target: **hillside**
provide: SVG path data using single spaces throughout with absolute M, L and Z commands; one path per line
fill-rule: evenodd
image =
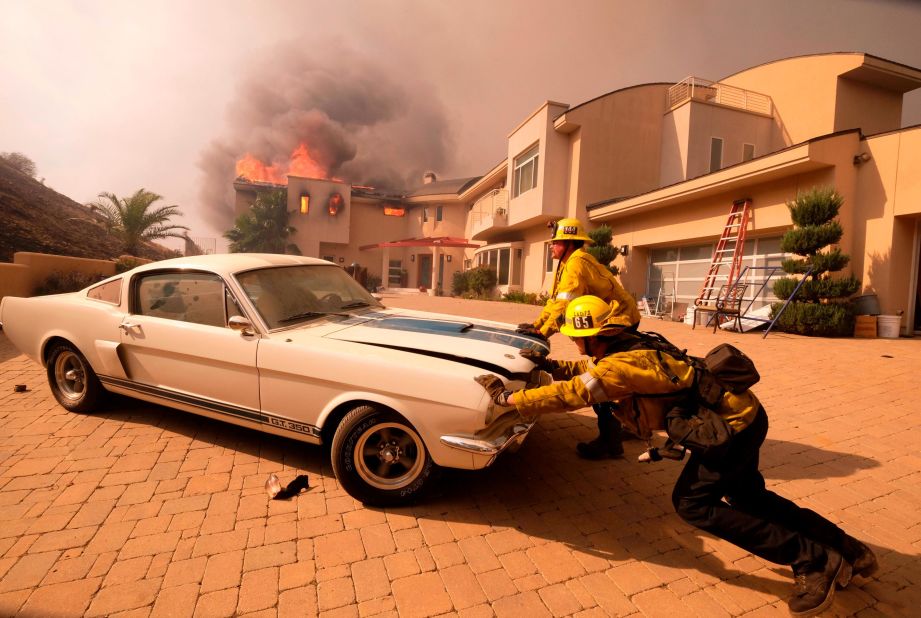
M 120 241 L 105 229 L 102 217 L 87 208 L 0 161 L 0 262 L 12 262 L 13 252 L 22 251 L 101 259 L 114 259 L 123 253 Z M 177 256 L 176 252 L 153 243 L 144 243 L 139 256 L 156 260 Z

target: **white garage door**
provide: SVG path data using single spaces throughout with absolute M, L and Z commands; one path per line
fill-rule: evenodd
M 710 265 L 715 243 L 708 244 L 650 249 L 646 296 L 653 302 L 659 301 L 661 311 L 670 311 L 672 303 L 693 304 L 702 286 Z M 749 266 L 763 267 L 768 266 L 779 266 L 783 259 L 793 256 L 780 252 L 780 236 L 745 240 L 742 267 Z M 772 291 L 773 281 L 785 274 L 779 269 L 759 294 L 762 284 L 769 271 L 753 270 L 748 271 L 746 278 L 750 283 L 743 307 L 747 306 L 747 301 L 753 300 L 752 309 L 777 301 Z M 724 283 L 729 270 L 722 266 L 721 271 L 724 280 L 716 283 Z

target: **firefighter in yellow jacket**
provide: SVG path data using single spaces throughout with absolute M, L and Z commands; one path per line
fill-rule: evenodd
M 751 390 L 738 394 L 725 392 L 715 411 L 734 429 L 726 447 L 717 454 L 694 451 L 678 479 L 671 500 L 681 519 L 773 563 L 791 565 L 795 576 L 794 591 L 788 602 L 791 615 L 802 616 L 817 614 L 831 603 L 836 585 L 847 586 L 852 574 L 870 576 L 879 566 L 871 549 L 820 515 L 766 489 L 764 479 L 758 468 L 760 449 L 768 431 L 768 416 Z M 628 349 L 630 320 L 600 298 L 587 296 L 573 300 L 566 309 L 566 321 L 560 332 L 571 338 L 588 360 L 572 362 L 543 359 L 543 365 L 558 381 L 546 386 L 510 393 L 496 375 L 483 375 L 476 378 L 498 405 L 513 405 L 523 416 L 576 410 L 599 402 L 620 401 L 618 412 L 639 420 L 638 429 L 644 434 L 661 427 L 667 411 L 675 407 L 686 409 L 696 406 L 695 369 L 686 359 L 647 349 Z
M 551 246 L 552 255 L 558 262 L 553 285 L 548 301 L 535 322 L 519 324 L 519 332 L 537 335 L 546 339 L 560 330 L 567 306 L 572 299 L 585 295 L 594 295 L 608 302 L 616 302 L 616 306 L 633 328 L 637 327 L 641 319 L 635 300 L 621 285 L 609 269 L 600 263 L 584 249 L 584 244 L 592 242 L 578 219 L 568 218 L 557 221 L 554 225 Z M 599 403 L 592 406 L 598 418 L 599 437 L 591 441 L 578 443 L 577 450 L 580 456 L 587 459 L 598 459 L 623 456 L 622 427 L 613 414 L 609 403 Z

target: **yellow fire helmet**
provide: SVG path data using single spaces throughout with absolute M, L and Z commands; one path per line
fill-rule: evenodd
M 589 337 L 597 335 L 600 331 L 610 329 L 614 331 L 631 326 L 629 318 L 618 311 L 618 303 L 614 302 L 610 304 L 598 297 L 589 295 L 576 298 L 567 305 L 565 316 L 565 322 L 559 332 L 570 337 Z
M 572 218 L 565 218 L 550 224 L 553 231 L 552 240 L 581 240 L 592 244 L 592 239 L 587 235 L 582 224 L 578 219 Z

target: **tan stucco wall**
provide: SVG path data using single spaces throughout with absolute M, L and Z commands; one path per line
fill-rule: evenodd
M 784 143 L 788 145 L 803 142 L 813 137 L 835 132 L 836 97 L 838 90 L 838 75 L 862 65 L 864 54 L 832 54 L 785 59 L 745 70 L 719 81 L 726 84 L 768 95 L 772 99 L 776 117 L 782 125 Z
M 686 104 L 677 107 L 666 113 L 663 118 L 663 126 L 660 145 L 661 151 L 659 185 L 664 186 L 679 182 L 688 178 L 687 169 L 690 127 L 690 120 L 692 105 Z
M 902 107 L 902 93 L 896 92 L 843 77 L 838 79 L 838 88 L 835 102 L 836 104 L 834 131 L 856 128 L 860 128 L 864 135 L 870 135 L 899 128 L 901 123 Z
M 351 185 L 339 182 L 301 178 L 290 176 L 287 192 L 288 211 L 293 213 L 289 219 L 289 224 L 297 229 L 289 238 L 291 242 L 296 243 L 303 255 L 311 257 L 320 257 L 320 243 L 350 243 L 351 221 L 353 217 L 351 202 Z M 336 216 L 330 216 L 328 212 L 328 200 L 333 193 L 339 193 L 343 199 L 343 205 Z M 300 196 L 304 190 L 310 195 L 309 212 L 305 215 L 300 213 Z
M 15 252 L 13 256 L 13 264 L 0 264 L 0 298 L 7 295 L 16 296 L 31 296 L 42 282 L 54 272 L 77 272 L 89 275 L 98 275 L 102 278 L 114 275 L 116 271 L 115 262 L 111 261 L 28 252 Z
M 560 218 L 566 215 L 566 196 L 568 161 L 568 138 L 556 132 L 553 128 L 552 120 L 566 109 L 566 105 L 547 102 L 509 135 L 508 144 L 508 170 L 507 174 L 509 191 L 513 191 L 515 158 L 522 154 L 535 143 L 539 143 L 538 175 L 537 186 L 515 197 L 510 193 L 508 221 L 511 225 L 535 219 L 545 220 L 548 216 Z
M 631 195 L 647 191 L 659 185 L 660 169 L 660 144 L 662 138 L 667 86 L 657 84 L 630 88 L 612 93 L 566 112 L 566 120 L 579 126 L 569 139 L 570 159 L 562 163 L 570 169 L 567 206 L 567 215 L 585 219 L 585 205 L 616 196 Z
M 912 284 L 914 252 L 916 223 L 921 216 L 921 184 L 917 172 L 921 163 L 921 127 L 866 139 L 864 146 L 872 158 L 857 168 L 858 185 L 855 199 L 859 208 L 857 218 L 860 224 L 864 241 L 862 251 L 855 253 L 855 272 L 863 279 L 865 290 L 878 294 L 883 312 L 893 314 L 903 310 L 907 315 L 913 311 Z
M 0 298 L 7 296 L 27 297 L 32 295 L 35 287 L 28 266 L 24 264 L 8 263 L 0 263 Z
M 782 148 L 784 145 L 774 142 L 773 122 L 771 118 L 735 109 L 697 101 L 690 101 L 684 105 L 690 107 L 690 126 L 686 145 L 687 157 L 686 169 L 687 179 L 710 173 L 711 138 L 719 138 L 723 139 L 721 169 L 742 162 L 743 144 L 747 143 L 755 145 L 755 156 L 759 157 Z M 660 187 L 682 179 L 668 180 L 663 179 Z

